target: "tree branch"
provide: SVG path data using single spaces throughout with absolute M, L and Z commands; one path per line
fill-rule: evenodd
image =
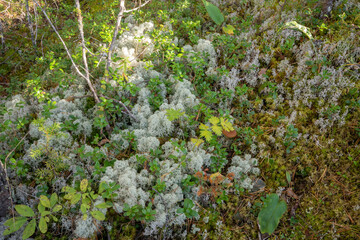
M 113 36 L 112 41 L 109 48 L 107 58 L 105 74 L 105 79 L 107 83 L 109 80 L 109 70 L 112 56 L 112 52 L 115 46 L 115 43 L 119 29 L 121 25 L 121 21 L 124 13 L 126 9 L 125 8 L 125 0 L 120 0 L 119 10 L 120 10 L 117 18 L 117 22 L 115 27 Z
M 90 82 L 90 78 L 88 65 L 87 62 L 86 49 L 84 37 L 83 24 L 82 17 L 79 0 L 75 0 L 77 12 L 78 21 L 79 25 L 79 29 L 81 38 L 82 48 L 82 56 L 85 69 L 86 79 L 89 83 Z
M 36 51 L 36 42 L 34 32 L 33 25 L 30 13 L 28 1 L 30 0 L 26 0 L 25 3 L 26 13 L 28 21 L 29 28 L 31 36 L 31 40 L 34 48 Z
M 147 0 L 145 3 L 141 4 L 141 0 L 140 1 L 140 6 L 137 7 L 129 10 L 125 10 L 124 13 L 127 13 L 135 11 L 143 7 L 149 3 L 150 1 L 151 3 L 151 0 Z
M 78 74 L 86 80 L 90 89 L 93 94 L 96 103 L 100 103 L 100 101 L 94 88 L 89 78 L 88 78 L 82 74 L 72 58 L 70 53 L 65 43 L 57 30 L 49 18 L 47 14 L 43 8 L 41 7 L 37 1 L 38 0 L 34 0 L 34 1 L 36 4 L 38 6 L 45 16 L 47 20 L 59 38 L 63 45 L 67 53 L 67 54 L 71 61 L 73 66 Z

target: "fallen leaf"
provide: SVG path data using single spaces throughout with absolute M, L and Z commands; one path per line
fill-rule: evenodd
M 99 141 L 98 146 L 102 146 L 107 143 L 111 141 L 110 140 L 105 138 L 106 139 L 101 139 L 103 140 Z
M 293 198 L 297 200 L 298 199 L 300 198 L 293 192 L 292 188 L 288 188 L 286 191 L 286 193 L 288 196 Z
M 225 136 L 229 138 L 234 138 L 237 134 L 236 130 L 228 131 L 224 130 L 222 131 Z

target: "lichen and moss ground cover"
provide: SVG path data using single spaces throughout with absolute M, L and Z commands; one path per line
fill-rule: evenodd
M 0 20 L 4 37 L 1 48 L 1 81 L 0 156 L 8 178 L 11 206 L 0 222 L 1 238 L 18 239 L 29 237 L 44 239 L 360 239 L 360 5 L 356 0 L 330 1 L 295 1 L 229 0 L 208 2 L 191 0 L 153 1 L 135 11 L 124 13 L 109 69 L 105 64 L 119 10 L 119 1 L 90 0 L 81 3 L 90 79 L 100 99 L 96 101 L 89 89 L 89 84 L 76 72 L 61 43 L 35 2 L 28 1 L 29 11 L 21 1 L 15 1 Z M 86 73 L 75 5 L 72 1 L 54 1 L 50 3 L 39 1 L 55 24 L 80 70 Z M 271 234 L 267 234 L 260 218 L 272 194 L 279 196 L 279 203 L 286 203 L 286 209 Z M 205 7 L 210 2 L 219 9 L 223 19 Z M 137 8 L 141 2 L 126 1 L 126 9 Z M 19 226 L 15 229 L 8 220 L 14 216 Z M 28 16 L 37 28 L 29 26 Z M 33 39 L 32 30 L 39 36 Z

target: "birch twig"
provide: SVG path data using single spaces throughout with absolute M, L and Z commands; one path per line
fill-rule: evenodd
M 121 21 L 124 13 L 126 11 L 125 6 L 125 0 L 121 0 L 120 2 L 119 9 L 120 10 L 118 15 L 116 25 L 115 27 L 113 36 L 112 41 L 109 48 L 107 58 L 105 74 L 105 79 L 107 83 L 109 80 L 108 76 L 109 74 L 109 70 L 112 56 L 112 52 L 115 46 L 115 42 L 119 29 L 121 25 Z
M 45 16 L 47 20 L 55 32 L 62 43 L 66 51 L 68 56 L 71 61 L 73 66 L 78 74 L 86 80 L 90 89 L 93 94 L 96 103 L 100 103 L 100 101 L 97 95 L 96 91 L 91 82 L 89 78 L 88 78 L 82 73 L 81 72 L 75 63 L 64 41 L 50 19 L 45 11 L 39 4 L 37 1 L 38 0 L 34 0 L 34 1 L 36 4 L 38 6 Z

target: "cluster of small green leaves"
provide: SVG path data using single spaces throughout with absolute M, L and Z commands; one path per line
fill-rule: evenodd
M 152 203 L 150 202 L 147 207 L 143 207 L 140 205 L 135 205 L 131 207 L 127 204 L 124 205 L 124 216 L 126 216 L 137 221 L 151 221 L 155 219 L 156 210 L 152 210 Z
M 186 217 L 189 218 L 197 217 L 199 215 L 197 211 L 193 209 L 195 205 L 191 199 L 185 199 L 183 208 L 181 208 L 177 209 L 177 213 L 185 214 Z
M 8 227 L 3 234 L 8 235 L 14 232 L 19 230 L 25 223 L 28 223 L 24 230 L 22 235 L 22 239 L 27 239 L 35 233 L 36 229 L 36 223 L 38 219 L 38 228 L 42 233 L 46 233 L 48 229 L 48 223 L 52 220 L 57 223 L 58 219 L 55 215 L 62 209 L 62 205 L 56 204 L 58 201 L 58 197 L 56 193 L 53 193 L 49 199 L 47 196 L 43 195 L 40 196 L 40 201 L 38 205 L 38 209 L 39 213 L 37 214 L 29 207 L 25 205 L 16 205 L 15 208 L 16 212 L 21 216 L 19 217 L 11 218 L 3 224 Z
M 33 123 L 45 136 L 45 143 L 36 147 L 31 149 L 30 153 L 30 157 L 34 159 L 40 158 L 41 156 L 45 155 L 44 165 L 47 167 L 43 168 L 36 169 L 36 174 L 39 179 L 36 181 L 40 181 L 44 179 L 47 181 L 50 181 L 57 175 L 69 166 L 62 161 L 63 156 L 56 151 L 50 147 L 50 142 L 52 139 L 64 136 L 64 134 L 61 130 L 61 125 L 55 121 L 52 125 L 48 126 L 45 125 L 45 118 L 34 119 Z
M 80 184 L 80 192 L 71 187 L 66 186 L 61 190 L 67 194 L 63 198 L 67 200 L 73 205 L 77 204 L 81 199 L 80 210 L 83 215 L 83 219 L 86 220 L 88 216 L 87 211 L 92 207 L 95 200 L 97 200 L 101 193 L 103 198 L 108 197 L 106 191 L 109 190 L 109 184 L 102 182 L 99 186 L 98 193 L 96 194 L 89 185 L 87 179 L 83 179 Z M 101 211 L 93 210 L 89 212 L 94 218 L 101 221 L 105 220 L 105 216 Z M 106 201 L 106 202 L 95 205 L 94 207 L 99 208 L 110 208 L 114 205 L 110 201 Z M 116 190 L 116 187 L 110 190 Z M 112 197 L 115 195 L 109 195 Z
M 298 136 L 298 130 L 299 129 L 295 128 L 291 123 L 287 128 L 286 134 L 285 135 L 284 144 L 286 148 L 286 153 L 288 153 L 289 154 L 292 148 L 293 148 L 297 145 L 296 144 L 294 141 Z

